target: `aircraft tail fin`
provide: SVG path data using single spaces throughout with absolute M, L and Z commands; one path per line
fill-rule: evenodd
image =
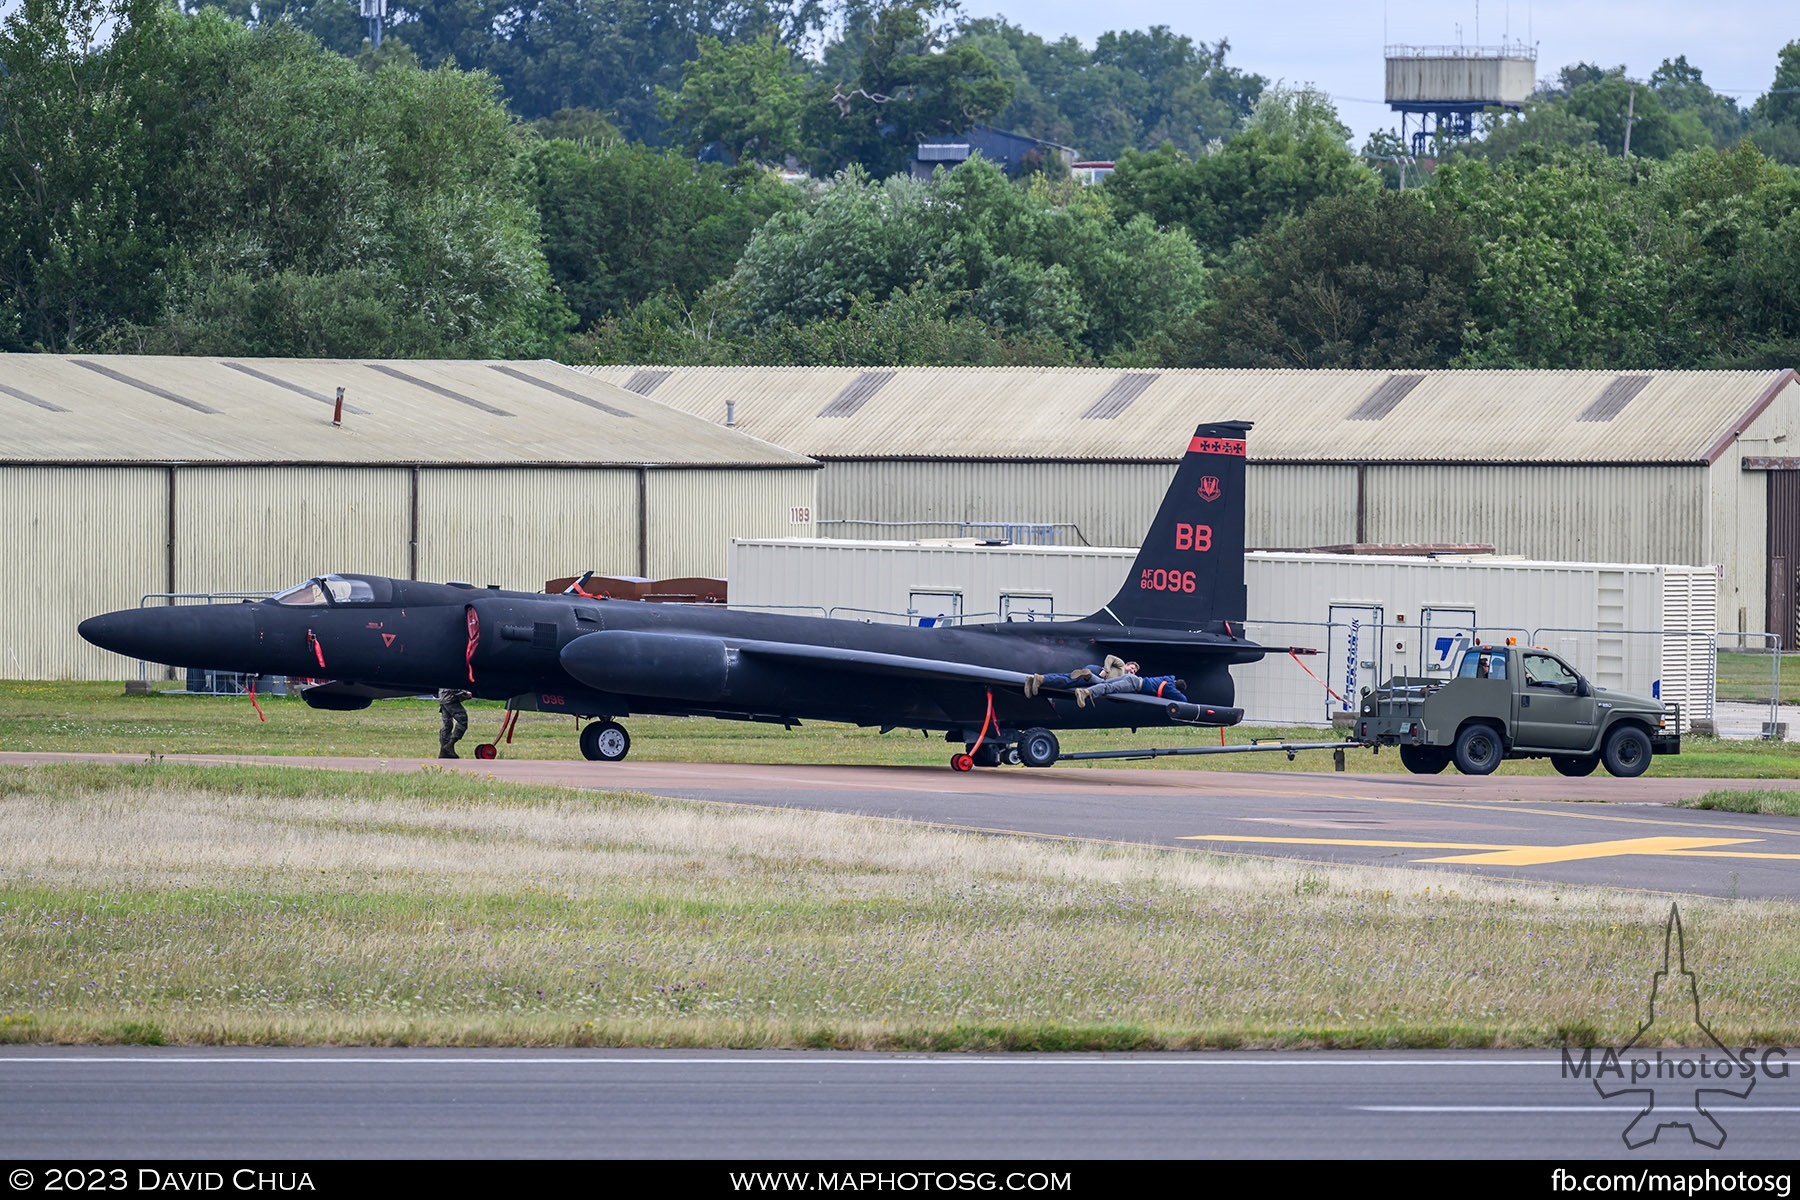
M 1198 426 L 1129 574 L 1116 596 L 1095 618 L 1111 617 L 1128 626 L 1157 626 L 1240 635 L 1247 608 L 1244 577 L 1246 440 L 1250 422 L 1230 421 Z

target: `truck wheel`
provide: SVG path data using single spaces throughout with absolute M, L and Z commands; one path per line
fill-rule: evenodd
M 1488 775 L 1495 770 L 1504 757 L 1504 749 L 1499 731 L 1490 725 L 1478 723 L 1466 726 L 1459 732 L 1454 747 L 1454 761 L 1459 771 L 1466 775 Z
M 1402 764 L 1410 773 L 1430 775 L 1443 772 L 1449 764 L 1449 757 L 1441 748 L 1403 744 L 1399 748 L 1399 756 Z
M 1042 728 L 1034 728 L 1025 731 L 1021 736 L 1018 748 L 1021 762 L 1028 767 L 1050 767 L 1060 755 L 1060 744 L 1053 732 Z
M 1653 751 L 1650 737 L 1640 727 L 1633 725 L 1622 725 L 1615 728 L 1606 739 L 1602 757 L 1607 770 L 1616 777 L 1632 778 L 1642 775 L 1648 767 Z
M 1552 755 L 1551 759 L 1552 765 L 1559 774 L 1569 777 L 1584 777 L 1592 774 L 1599 765 L 1599 758 L 1591 756 Z

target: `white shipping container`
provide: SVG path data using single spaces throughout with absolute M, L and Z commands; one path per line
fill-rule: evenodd
M 1598 684 L 1680 701 L 1685 721 L 1712 717 L 1714 629 L 1718 574 L 1714 567 L 1544 562 L 1486 556 L 1418 557 L 1252 552 L 1245 557 L 1250 637 L 1266 645 L 1314 649 L 1315 655 L 1272 654 L 1260 663 L 1234 669 L 1238 702 L 1252 723 L 1327 724 L 1333 712 L 1351 710 L 1359 690 L 1396 673 L 1446 673 L 1458 647 L 1473 639 L 1543 645 L 1567 658 Z M 1115 595 L 1137 554 L 1136 549 L 794 539 L 733 540 L 728 571 L 733 606 L 900 623 L 1071 620 L 1095 612 Z

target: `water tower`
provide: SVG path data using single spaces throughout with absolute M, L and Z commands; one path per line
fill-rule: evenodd
M 1424 156 L 1433 137 L 1466 138 L 1472 134 L 1474 114 L 1490 108 L 1521 109 L 1535 88 L 1536 48 L 1517 43 L 1494 46 L 1419 46 L 1391 45 L 1386 48 L 1386 102 L 1401 115 L 1401 132 L 1404 139 L 1411 118 L 1417 117 L 1417 127 L 1410 136 L 1414 156 Z

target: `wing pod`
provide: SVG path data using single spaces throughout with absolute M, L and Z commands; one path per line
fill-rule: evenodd
M 587 634 L 570 641 L 559 654 L 563 666 L 573 678 L 600 691 L 628 695 L 700 701 L 721 700 L 725 695 L 731 655 L 725 641 L 716 637 L 606 629 Z

